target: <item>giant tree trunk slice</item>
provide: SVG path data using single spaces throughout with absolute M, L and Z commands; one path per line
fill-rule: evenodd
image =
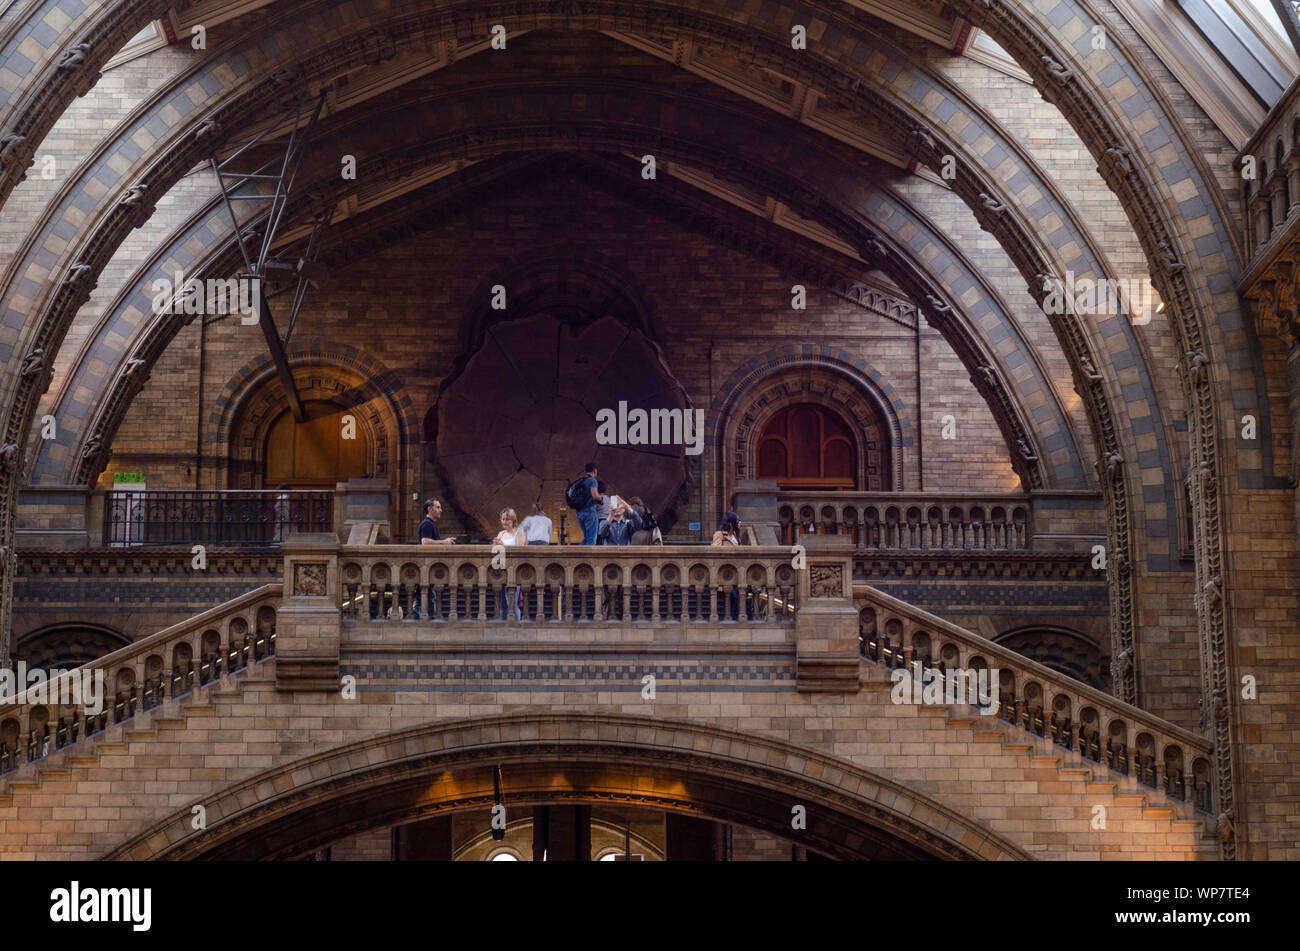
M 436 461 L 457 508 L 492 534 L 498 530 L 500 509 L 513 507 L 521 520 L 531 512 L 533 503 L 541 499 L 558 529 L 565 488 L 593 458 L 611 494 L 641 497 L 667 528 L 673 523 L 686 489 L 690 467 L 684 445 L 597 445 L 597 413 L 604 408 L 617 412 L 621 400 L 629 409 L 693 411 L 685 390 L 671 373 L 656 343 L 612 316 L 597 319 L 575 333 L 571 325 L 550 314 L 541 314 L 496 324 L 485 333 L 482 346 L 443 385 L 438 399 Z M 567 522 L 571 538 L 578 530 L 571 511 Z

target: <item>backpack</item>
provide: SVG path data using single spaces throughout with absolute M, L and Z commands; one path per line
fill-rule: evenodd
M 587 477 L 585 474 L 570 484 L 565 493 L 565 501 L 568 506 L 575 511 L 583 509 L 593 502 L 584 484 Z

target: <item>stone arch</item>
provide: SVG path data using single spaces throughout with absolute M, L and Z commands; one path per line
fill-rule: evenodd
M 893 459 L 894 429 L 874 393 L 850 387 L 844 378 L 819 367 L 805 368 L 786 367 L 756 381 L 740 399 L 732 437 L 727 442 L 726 458 L 733 478 L 724 484 L 724 491 L 740 480 L 757 478 L 758 438 L 770 420 L 783 409 L 807 403 L 824 407 L 837 415 L 848 427 L 855 441 L 855 480 L 859 491 L 887 491 L 895 487 L 897 475 Z M 873 445 L 880 454 L 881 461 L 874 479 L 868 465 L 868 453 Z
M 822 402 L 839 413 L 854 429 L 859 441 L 860 485 L 866 485 L 862 446 L 869 432 L 878 430 L 888 460 L 884 491 L 902 490 L 904 484 L 903 449 L 912 445 L 912 424 L 897 401 L 894 387 L 863 359 L 851 364 L 840 359 L 829 346 L 820 346 L 820 353 L 807 355 L 788 347 L 758 355 L 737 367 L 719 387 L 720 395 L 708 419 L 706 436 L 722 469 L 716 475 L 719 488 L 714 502 L 726 509 L 740 479 L 754 479 L 755 452 L 754 441 L 764 424 L 778 409 L 801 402 Z
M 1110 667 L 1111 653 L 1109 645 L 1079 631 L 1057 625 L 1036 624 L 1029 626 L 1013 628 L 994 637 L 995 642 L 1045 666 L 1096 688 L 1108 691 L 1111 685 Z
M 287 355 L 302 400 L 322 400 L 356 412 L 357 425 L 368 434 L 372 476 L 389 479 L 398 519 L 407 504 L 405 486 L 408 480 L 413 447 L 419 443 L 419 420 L 398 376 L 375 358 L 352 347 L 306 341 L 296 344 Z M 219 447 L 225 461 L 223 480 L 232 488 L 258 488 L 267 433 L 285 406 L 283 388 L 269 355 L 264 354 L 246 363 L 227 383 L 209 419 L 209 441 Z
M 95 623 L 72 623 L 63 622 L 48 625 L 26 634 L 14 644 L 14 659 L 25 661 L 29 667 L 39 666 L 48 669 L 75 667 L 92 661 L 130 643 L 131 638 L 108 626 Z
M 430 724 L 366 739 L 263 772 L 201 799 L 209 822 L 203 831 L 192 828 L 192 804 L 158 821 L 104 855 L 109 859 L 185 859 L 278 858 L 304 854 L 346 836 L 456 810 L 491 807 L 493 800 L 492 766 L 501 766 L 502 796 L 506 803 L 625 802 L 739 823 L 778 835 L 788 834 L 791 802 L 807 804 L 807 829 L 801 832 L 809 847 L 837 858 L 1028 859 L 1029 854 L 969 818 L 901 784 L 821 752 L 781 740 L 677 720 L 618 715 L 552 714 L 506 714 Z
M 654 300 L 648 287 L 629 269 L 605 254 L 582 248 L 558 248 L 550 246 L 499 263 L 474 290 L 462 310 L 463 315 L 458 336 L 458 353 L 473 353 L 481 343 L 485 329 L 497 320 L 525 316 L 590 295 L 591 301 L 586 308 L 592 318 L 613 315 L 655 342 L 661 342 Z M 493 311 L 490 305 L 493 287 L 499 285 L 508 288 L 508 306 L 504 312 Z

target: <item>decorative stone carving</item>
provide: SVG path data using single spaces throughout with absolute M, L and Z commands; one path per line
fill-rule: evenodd
M 293 583 L 293 596 L 316 597 L 326 597 L 326 587 L 327 567 L 326 563 L 304 563 L 300 562 L 294 564 Z
M 950 311 L 950 306 L 942 299 L 934 295 L 927 294 L 925 300 L 930 311 L 937 314 L 944 314 Z
M 201 142 L 205 139 L 219 137 L 222 130 L 221 123 L 214 118 L 208 118 L 199 123 L 194 133 L 196 140 Z
M 1190 381 L 1195 388 L 1208 378 L 1208 371 L 1209 359 L 1202 353 L 1198 351 L 1192 351 L 1187 356 L 1187 362 Z
M 1069 81 L 1074 75 L 1074 71 L 1049 55 L 1042 55 L 1040 60 L 1046 68 L 1048 72 L 1052 77 L 1061 82 Z
M 1132 172 L 1132 165 L 1130 159 L 1132 153 L 1130 149 L 1124 146 L 1114 146 L 1106 149 L 1103 153 L 1102 163 L 1098 167 L 1098 171 L 1102 172 L 1104 166 L 1109 165 L 1120 175 L 1127 176 Z
M 877 237 L 874 236 L 867 239 L 864 245 L 864 255 L 868 261 L 877 262 L 883 262 L 888 258 L 889 254 L 888 247 Z
M 41 348 L 36 348 L 25 356 L 21 364 L 20 373 L 23 377 L 29 377 L 37 374 L 44 370 L 45 366 L 44 350 Z
M 92 47 L 91 43 L 87 41 L 66 50 L 61 54 L 56 64 L 56 70 L 72 70 L 84 65 L 86 58 Z
M 77 290 L 84 289 L 93 291 L 93 285 L 86 289 L 86 285 L 91 279 L 92 266 L 81 262 L 71 265 L 63 281 L 64 285 Z
M 150 199 L 148 186 L 144 183 L 137 183 L 129 188 L 118 204 L 129 211 L 133 227 L 143 227 L 151 216 L 154 209 L 154 202 Z
M 1215 476 L 1213 467 L 1209 461 L 1202 461 L 1199 465 L 1198 469 L 1202 491 L 1207 493 L 1215 491 L 1217 484 L 1217 480 Z
M 815 565 L 810 567 L 810 598 L 843 598 L 843 565 Z
M 921 127 L 917 127 L 910 132 L 909 137 L 909 145 L 915 150 L 933 153 L 939 150 L 934 138 L 930 135 L 928 131 Z
M 1184 270 L 1186 265 L 1179 261 L 1170 243 L 1166 240 L 1162 240 L 1157 243 L 1156 249 L 1159 255 L 1159 262 L 1165 273 L 1170 274 Z
M 980 192 L 978 196 L 984 208 L 995 215 L 999 215 L 1005 211 L 1006 205 L 995 197 L 985 192 Z
M 1018 450 L 1022 458 L 1027 462 L 1035 462 L 1039 459 L 1026 440 L 1022 438 L 1017 443 Z
M 27 140 L 24 136 L 10 133 L 0 137 L 0 167 L 21 166 L 25 168 L 31 166 L 35 160 L 27 154 Z
M 0 447 L 0 469 L 8 473 L 12 473 L 17 468 L 21 455 L 20 446 L 16 443 L 7 443 Z
M 1090 382 L 1100 382 L 1103 378 L 1102 374 L 1098 371 L 1089 357 L 1083 356 L 1080 360 L 1080 371 L 1083 377 Z
M 1117 452 L 1112 451 L 1106 454 L 1098 464 L 1099 474 L 1103 475 L 1105 481 L 1111 485 L 1121 481 L 1122 475 L 1123 457 Z
M 1234 816 L 1234 810 L 1230 808 L 1225 811 L 1220 813 L 1217 818 L 1217 823 L 1218 835 L 1220 842 L 1226 844 L 1232 841 L 1235 837 Z
M 1222 601 L 1221 582 L 1221 578 L 1217 575 L 1206 583 L 1203 590 L 1206 598 L 1207 605 L 1212 604 L 1220 604 Z

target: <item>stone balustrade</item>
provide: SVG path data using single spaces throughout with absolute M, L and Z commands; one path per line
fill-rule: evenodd
M 999 670 L 998 696 L 991 699 L 999 717 L 1039 737 L 1048 737 L 1057 745 L 1153 788 L 1162 789 L 1172 798 L 1190 802 L 1203 811 L 1211 810 L 1211 741 L 1162 720 L 1116 698 L 1008 650 L 861 583 L 853 588 L 858 615 L 862 657 L 893 669 L 908 668 L 933 681 L 931 669 L 968 687 L 980 670 Z M 982 705 L 970 688 L 964 694 L 972 706 Z
M 533 546 L 500 548 L 495 557 L 491 546 L 441 546 L 383 545 L 341 547 L 338 553 L 339 607 L 344 621 L 419 620 L 430 623 L 503 621 L 508 624 L 655 622 L 661 624 L 703 625 L 715 623 L 792 624 L 802 598 L 789 547 L 625 546 Z
M 908 494 L 904 493 L 826 493 L 781 491 L 777 493 L 778 538 L 789 545 L 808 534 L 848 535 L 861 548 L 881 550 L 903 549 L 956 551 L 965 550 L 1029 550 L 1032 535 L 1030 498 L 1023 495 Z
M 1274 105 L 1263 123 L 1243 148 L 1237 165 L 1241 172 L 1241 192 L 1246 215 L 1243 235 L 1249 263 L 1242 273 L 1250 275 L 1262 263 L 1288 244 L 1300 220 L 1300 77 L 1296 78 Z
M 275 655 L 276 612 L 282 592 L 281 584 L 267 584 L 215 608 L 160 631 L 59 676 L 39 687 L 24 679 L 25 690 L 0 707 L 0 774 L 11 772 L 24 763 L 36 761 L 83 738 L 102 733 L 111 725 L 130 721 L 137 712 L 151 710 L 162 703 Z M 97 710 L 86 703 L 92 692 L 83 688 L 95 677 L 102 677 L 103 688 Z

